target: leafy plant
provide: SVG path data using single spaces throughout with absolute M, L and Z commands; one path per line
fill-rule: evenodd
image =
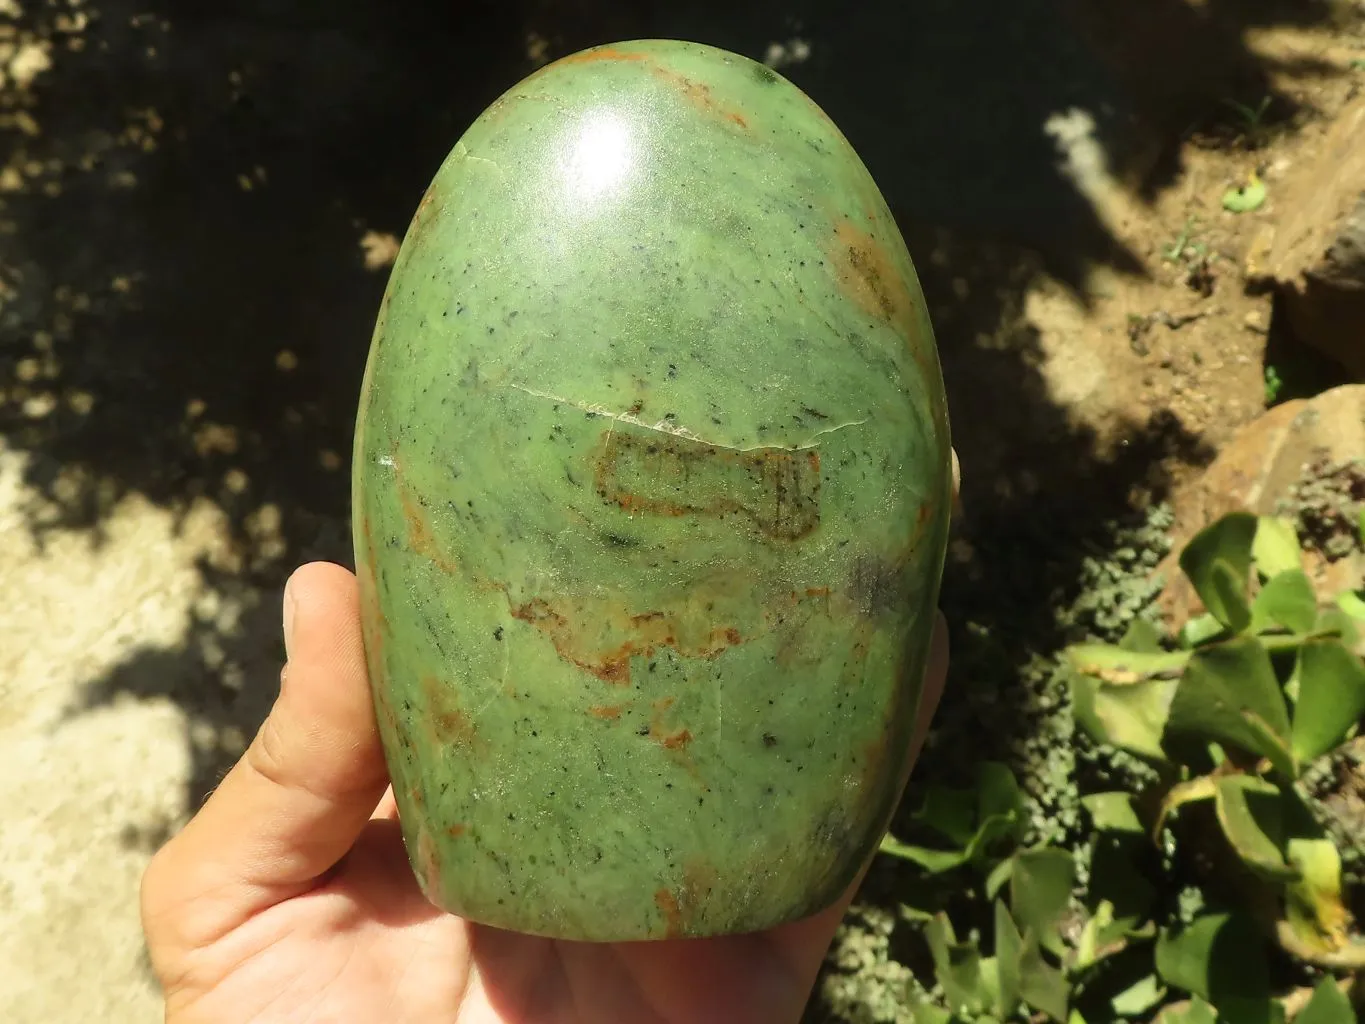
M 1143 617 L 1130 617 L 1121 641 L 1068 647 L 1064 659 L 1076 724 L 1102 744 L 1079 791 L 1079 817 L 1066 835 L 1040 829 L 1035 775 L 1026 794 L 1007 764 L 985 762 L 970 787 L 930 786 L 902 837 L 886 837 L 881 850 L 912 865 L 909 882 L 922 885 L 900 917 L 921 931 L 932 974 L 911 1012 L 923 1024 L 1020 1020 L 1066 1024 L 1133 1020 L 1191 1024 L 1350 1024 L 1365 975 L 1365 943 L 1354 936 L 1340 850 L 1320 824 L 1304 784 L 1359 734 L 1365 710 L 1365 593 L 1350 592 L 1322 601 L 1305 570 L 1296 521 L 1235 512 L 1198 534 L 1180 555 L 1180 564 L 1204 608 L 1171 636 Z M 1121 630 L 1086 619 L 1080 627 L 1113 637 Z M 1349 506 L 1349 523 L 1359 520 L 1365 547 L 1365 511 Z M 1037 841 L 1045 833 L 1067 848 Z
M 1180 564 L 1208 612 L 1186 623 L 1173 642 L 1163 643 L 1150 627 L 1132 631 L 1120 645 L 1080 645 L 1070 649 L 1076 717 L 1096 739 L 1136 754 L 1162 769 L 1158 792 L 1143 794 L 1152 836 L 1159 840 L 1174 815 L 1195 814 L 1221 837 L 1233 879 L 1260 927 L 1292 957 L 1326 968 L 1365 968 L 1365 943 L 1352 937 L 1342 890 L 1340 853 L 1319 824 L 1296 783 L 1310 764 L 1355 734 L 1365 713 L 1365 664 L 1359 654 L 1365 606 L 1354 593 L 1321 604 L 1303 568 L 1296 531 L 1286 520 L 1233 512 L 1199 533 L 1181 554 Z M 1182 944 L 1164 933 L 1158 944 L 1157 969 L 1168 983 L 1201 996 L 1226 1015 L 1222 1003 L 1171 966 L 1182 956 L 1203 964 L 1192 937 Z
M 882 841 L 881 852 L 914 862 L 928 874 L 940 874 L 968 864 L 983 868 L 988 864 L 992 852 L 1004 843 L 1012 847 L 1022 839 L 1026 818 L 1022 793 L 1013 774 L 1007 766 L 994 762 L 984 762 L 979 767 L 977 785 L 972 791 L 932 785 L 927 791 L 924 804 L 912 819 L 943 842 L 934 846 L 906 844 L 888 835 Z
M 1106 900 L 1078 909 L 1072 905 L 1077 872 L 1072 854 L 1057 847 L 1042 846 L 1019 849 L 999 862 L 986 881 L 985 894 L 992 903 L 992 952 L 988 956 L 975 937 L 959 938 L 947 913 L 939 912 L 924 922 L 924 936 L 934 964 L 935 977 L 947 1008 L 929 1005 L 917 1008 L 916 1020 L 940 1022 L 966 1020 L 986 1023 L 1008 1019 L 1022 1010 L 1064 1024 L 1081 1024 L 1084 1020 L 1077 1005 L 1085 994 L 1087 981 L 1098 973 L 1103 962 L 1123 952 L 1131 939 L 1151 938 L 1151 934 L 1134 930 L 1130 920 L 1116 918 L 1113 905 Z M 1165 992 L 1155 987 L 1130 986 L 1129 1001 L 1145 1010 L 1157 1003 Z
M 1251 136 L 1257 136 L 1263 129 L 1264 118 L 1271 104 L 1270 96 L 1264 96 L 1254 108 L 1230 98 L 1226 98 L 1223 102 L 1236 113 L 1245 131 Z
M 1271 365 L 1265 367 L 1264 378 L 1264 390 L 1265 404 L 1269 406 L 1274 404 L 1283 389 L 1284 382 L 1277 368 Z
M 1196 218 L 1191 217 L 1187 219 L 1180 232 L 1169 248 L 1165 249 L 1162 254 L 1165 261 L 1171 263 L 1177 263 L 1190 258 L 1198 259 L 1207 258 L 1209 251 L 1207 243 L 1195 239 L 1201 225 Z

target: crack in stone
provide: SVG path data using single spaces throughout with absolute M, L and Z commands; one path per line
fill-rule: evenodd
M 507 387 L 535 397 L 556 403 L 568 405 L 588 413 L 613 420 L 611 431 L 617 423 L 623 423 L 653 432 L 682 438 L 713 447 L 741 453 L 750 453 L 758 451 L 777 451 L 796 452 L 820 447 L 817 439 L 842 430 L 867 424 L 868 419 L 849 421 L 831 426 L 818 431 L 804 442 L 794 446 L 772 445 L 758 445 L 743 447 L 726 444 L 704 438 L 682 426 L 671 424 L 666 419 L 651 424 L 628 412 L 615 412 L 598 403 L 587 403 L 551 393 L 537 390 L 515 383 L 507 383 Z

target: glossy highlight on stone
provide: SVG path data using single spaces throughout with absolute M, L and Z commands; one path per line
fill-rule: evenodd
M 838 898 L 887 826 L 919 695 L 944 556 L 950 501 L 949 425 L 932 331 L 907 249 L 871 176 L 836 127 L 805 94 L 762 64 L 699 44 L 644 40 L 583 51 L 536 72 L 497 100 L 455 145 L 421 202 L 390 277 L 363 384 L 354 460 L 354 529 L 367 652 L 377 713 L 412 866 L 432 903 L 478 922 L 559 938 L 614 941 L 755 931 L 810 914 Z

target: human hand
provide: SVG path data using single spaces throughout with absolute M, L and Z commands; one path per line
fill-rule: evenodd
M 288 657 L 277 702 L 252 744 L 197 815 L 151 860 L 142 885 L 142 916 L 153 967 L 165 990 L 167 1022 L 273 1022 L 521 1024 L 761 1024 L 798 1021 L 831 938 L 858 885 L 856 881 L 836 904 L 807 919 L 753 935 L 621 944 L 563 942 L 514 934 L 464 921 L 435 909 L 422 897 L 406 858 L 368 690 L 355 577 L 339 566 L 316 562 L 297 570 L 286 590 L 284 619 Z M 946 633 L 939 619 L 911 751 L 917 756 L 943 687 L 947 661 Z

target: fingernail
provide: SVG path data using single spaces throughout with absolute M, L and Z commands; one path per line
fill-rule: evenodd
M 293 582 L 292 577 L 286 584 L 283 596 L 283 632 L 286 651 L 286 661 L 291 657 L 291 648 L 292 632 L 295 618 L 296 600 L 292 591 Z

